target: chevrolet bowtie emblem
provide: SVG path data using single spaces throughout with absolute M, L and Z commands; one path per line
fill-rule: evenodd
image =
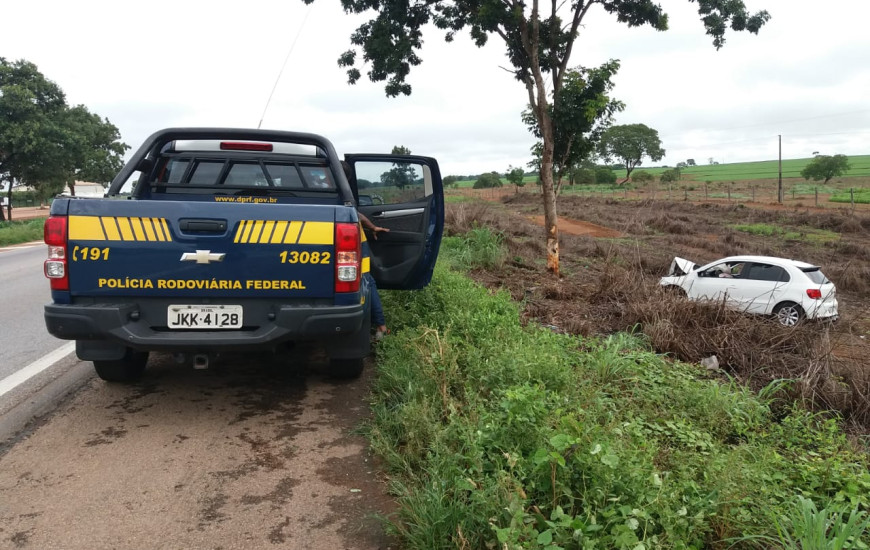
M 225 256 L 225 253 L 213 253 L 209 250 L 197 250 L 195 253 L 191 252 L 187 252 L 182 254 L 180 261 L 194 261 L 199 264 L 207 264 L 211 262 L 219 262 L 223 260 Z

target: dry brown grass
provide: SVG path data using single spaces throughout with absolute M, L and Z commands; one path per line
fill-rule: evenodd
M 635 327 L 645 335 L 656 350 L 684 361 L 697 362 L 715 354 L 722 369 L 758 390 L 778 379 L 794 380 L 790 395 L 815 410 L 836 410 L 848 422 L 865 430 L 870 427 L 870 373 L 861 360 L 848 357 L 838 357 L 833 353 L 839 339 L 828 323 L 804 323 L 792 328 L 781 327 L 775 320 L 766 317 L 746 315 L 727 308 L 723 303 L 707 304 L 687 301 L 683 296 L 663 289 L 653 279 L 638 277 L 636 270 L 628 270 L 619 265 L 611 264 L 604 269 L 590 298 L 591 302 L 610 315 L 609 324 L 613 327 Z

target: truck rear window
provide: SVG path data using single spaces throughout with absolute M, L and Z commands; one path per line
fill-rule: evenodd
M 336 185 L 329 168 L 315 161 L 274 161 L 203 158 L 165 157 L 158 162 L 154 184 L 170 192 L 186 192 L 195 187 L 201 190 L 208 189 L 223 189 L 270 188 L 275 190 L 320 191 L 336 191 Z

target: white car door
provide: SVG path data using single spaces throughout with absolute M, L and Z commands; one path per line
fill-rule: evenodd
M 708 301 L 719 301 L 724 299 L 731 305 L 736 305 L 734 294 L 736 289 L 735 280 L 729 276 L 731 267 L 725 263 L 720 263 L 693 273 L 694 279 L 690 287 L 686 289 L 688 297 L 693 300 Z
M 745 286 L 740 289 L 741 301 L 746 312 L 758 314 L 770 314 L 784 292 L 789 281 L 789 274 L 781 267 L 764 263 L 751 263 L 743 271 L 741 278 Z

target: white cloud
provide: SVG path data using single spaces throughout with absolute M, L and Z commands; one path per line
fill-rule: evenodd
M 349 35 L 364 18 L 345 14 L 336 0 L 316 0 L 311 8 L 296 0 L 152 2 L 145 4 L 84 0 L 75 3 L 54 0 L 4 5 L 0 52 L 9 59 L 29 59 L 66 91 L 69 103 L 81 103 L 118 125 L 125 141 L 135 148 L 151 131 L 168 126 L 256 126 L 291 43 L 299 36 L 265 116 L 263 127 L 315 132 L 330 138 L 340 152 L 386 152 L 400 143 L 415 153 L 438 157 L 444 173 L 469 174 L 526 164 L 533 139 L 518 117 L 528 100 L 524 87 L 499 66 L 508 66 L 498 37 L 480 50 L 463 34 L 452 44 L 443 43 L 443 33 L 433 28 L 426 34 L 422 65 L 413 69 L 409 80 L 414 89 L 412 97 L 385 98 L 382 84 L 368 82 L 365 75 L 357 86 L 349 86 L 335 59 L 349 47 Z M 814 151 L 865 155 L 870 118 L 866 95 L 870 87 L 870 37 L 861 28 L 870 16 L 870 2 L 830 0 L 822 7 L 814 0 L 747 0 L 751 9 L 768 9 L 773 17 L 758 36 L 730 33 L 724 48 L 715 52 L 698 19 L 695 4 L 680 0 L 664 3 L 671 17 L 670 30 L 662 34 L 647 28 L 627 29 L 602 11 L 592 11 L 575 49 L 571 64 L 593 66 L 615 57 L 623 61 L 613 94 L 629 106 L 616 123 L 642 122 L 658 130 L 668 154 L 663 163 L 712 157 L 724 162 L 775 158 L 777 134 L 782 134 L 785 158 L 808 156 Z

